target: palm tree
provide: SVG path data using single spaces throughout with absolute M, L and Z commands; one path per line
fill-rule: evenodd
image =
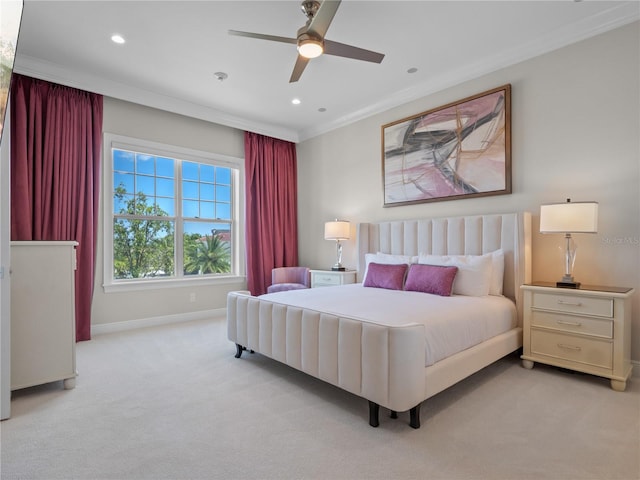
M 185 274 L 198 274 L 221 273 L 226 273 L 230 272 L 231 265 L 230 258 L 230 247 L 228 243 L 221 240 L 219 235 L 208 235 L 185 246 L 185 259 L 184 268 Z

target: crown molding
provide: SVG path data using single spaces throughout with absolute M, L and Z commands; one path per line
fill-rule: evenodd
M 431 78 L 428 82 L 390 94 L 382 100 L 330 122 L 298 132 L 299 141 L 303 141 L 383 112 L 465 82 L 536 57 L 640 20 L 640 8 L 638 2 L 625 2 L 593 16 L 551 32 L 545 36 L 497 55 L 484 59 L 480 62 Z
M 554 31 L 536 40 L 462 68 L 431 78 L 428 82 L 387 95 L 384 99 L 329 122 L 320 124 L 315 127 L 298 131 L 276 125 L 263 123 L 229 114 L 218 110 L 154 92 L 57 65 L 53 63 L 20 54 L 16 56 L 14 70 L 18 73 L 116 98 L 242 130 L 250 131 L 297 143 L 312 138 L 454 86 L 521 62 L 625 25 L 640 19 L 640 10 L 638 2 L 626 2 L 614 6 L 598 14 Z
M 14 71 L 21 74 L 71 87 L 88 91 L 146 106 L 163 110 L 230 127 L 253 132 L 293 142 L 299 142 L 298 132 L 293 130 L 269 124 L 260 123 L 228 114 L 218 110 L 147 90 L 116 82 L 97 76 L 32 57 L 17 53 L 14 64 Z

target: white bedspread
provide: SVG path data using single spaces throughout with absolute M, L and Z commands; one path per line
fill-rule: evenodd
M 425 366 L 429 366 L 449 356 L 478 344 L 499 334 L 515 328 L 517 324 L 515 304 L 506 297 L 496 296 L 477 297 L 456 295 L 445 297 L 417 292 L 390 290 L 364 287 L 360 284 L 287 291 L 263 295 L 259 298 L 276 303 L 280 303 L 373 323 L 390 326 L 421 324 L 425 325 Z

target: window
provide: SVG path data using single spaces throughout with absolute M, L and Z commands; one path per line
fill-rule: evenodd
M 239 221 L 240 199 L 239 191 L 242 160 L 127 138 L 105 135 L 106 158 L 110 160 L 105 177 L 105 290 L 109 286 L 158 285 L 162 283 L 227 279 L 240 275 L 241 226 Z

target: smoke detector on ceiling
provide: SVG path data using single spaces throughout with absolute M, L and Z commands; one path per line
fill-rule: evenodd
M 228 78 L 228 74 L 224 72 L 216 72 L 215 71 L 214 76 L 218 81 L 223 81 L 227 79 Z

